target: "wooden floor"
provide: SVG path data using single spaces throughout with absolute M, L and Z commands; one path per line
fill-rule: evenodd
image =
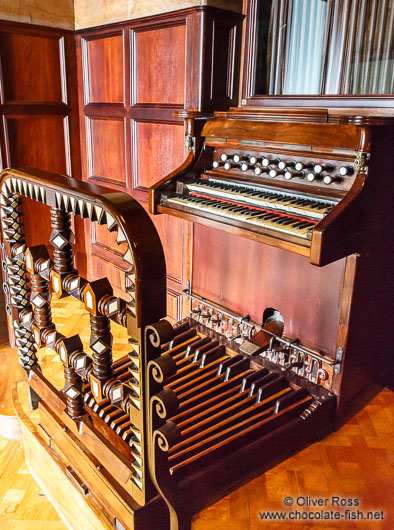
M 30 474 L 24 461 L 24 451 L 21 443 L 0 438 L 0 530 L 65 530 L 66 526 L 62 522 L 55 511 Z
M 309 447 L 205 510 L 193 519 L 192 530 L 256 530 L 264 528 L 276 530 L 315 528 L 320 530 L 345 529 L 394 530 L 394 393 L 384 390 L 365 408 L 339 431 L 324 440 Z M 0 530 L 60 530 L 66 528 L 33 479 L 24 463 L 23 450 L 20 443 L 0 437 Z M 80 332 L 84 343 L 88 341 L 89 329 L 87 315 L 78 304 L 70 315 L 64 312 L 65 301 L 54 302 L 54 318 L 60 331 L 68 336 Z M 288 512 L 298 510 L 298 517 L 305 517 L 309 511 L 338 511 L 344 517 L 339 520 L 325 521 L 262 521 L 258 514 L 269 511 Z M 359 499 L 360 507 L 347 507 L 359 517 L 358 509 L 366 518 L 368 511 L 383 513 L 384 520 L 348 520 L 344 519 L 346 507 L 331 506 L 333 496 L 343 499 Z M 56 378 L 56 386 L 61 387 L 63 383 L 61 365 L 58 356 L 44 349 L 39 353 L 44 372 Z M 127 352 L 127 340 L 121 327 L 113 330 L 116 356 L 120 356 Z M 299 497 L 299 503 L 306 498 L 315 500 L 319 498 L 326 499 L 326 507 L 296 506 Z M 290 507 L 284 506 L 284 497 L 292 497 L 294 505 Z

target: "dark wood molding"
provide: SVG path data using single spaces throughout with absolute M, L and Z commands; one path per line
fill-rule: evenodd
M 218 17 L 229 16 L 237 17 L 242 19 L 242 15 L 238 13 L 210 6 L 197 6 L 189 8 L 142 17 L 100 26 L 94 26 L 73 31 L 75 35 L 85 34 L 85 32 L 101 34 L 108 31 L 109 32 L 125 26 L 137 26 L 142 27 L 165 23 L 170 16 L 172 20 L 184 18 L 193 13 L 203 12 L 210 13 Z
M 380 108 L 386 115 L 385 110 L 394 108 L 394 96 L 386 95 L 350 96 L 352 95 L 300 96 L 256 96 L 243 97 L 242 106 L 246 106 L 251 107 L 255 106 L 298 107 L 302 106 L 309 107 L 336 107 L 334 108 L 342 107 L 346 109 L 351 108 L 373 108 L 376 115 L 380 115 L 379 112 Z
M 0 19 L 0 31 L 30 35 L 33 31 L 37 35 L 42 35 L 46 37 L 51 34 L 59 36 L 68 35 L 73 35 L 76 33 L 72 30 L 69 30 L 50 26 L 19 22 L 11 21 Z

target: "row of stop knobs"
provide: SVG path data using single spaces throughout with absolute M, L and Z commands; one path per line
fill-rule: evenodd
M 335 168 L 333 164 L 329 163 L 321 164 L 316 164 L 312 161 L 308 162 L 287 161 L 283 161 L 279 158 L 248 156 L 243 157 L 237 154 L 229 155 L 222 153 L 219 161 L 213 161 L 213 168 L 223 167 L 227 170 L 234 168 L 238 168 L 244 171 L 253 170 L 256 175 L 268 174 L 272 179 L 282 174 L 286 180 L 290 180 L 295 177 L 308 180 L 310 182 L 317 182 L 322 181 L 328 185 L 334 182 L 340 183 L 345 175 L 351 176 L 354 172 L 353 166 L 341 166 L 337 175 L 332 174 Z

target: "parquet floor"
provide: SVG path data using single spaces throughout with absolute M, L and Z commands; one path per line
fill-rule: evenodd
M 341 429 L 324 440 L 314 444 L 206 509 L 193 519 L 192 530 L 286 530 L 290 529 L 301 530 L 312 528 L 320 530 L 343 529 L 394 530 L 394 393 L 384 390 L 354 418 Z M 30 474 L 25 464 L 21 443 L 0 438 L 0 530 L 62 530 L 66 528 Z M 288 512 L 298 510 L 298 517 L 305 517 L 308 512 L 325 511 L 337 511 L 345 516 L 346 507 L 331 506 L 333 495 L 342 499 L 359 499 L 360 507 L 348 507 L 359 517 L 358 510 L 366 515 L 368 511 L 383 513 L 384 520 L 348 520 L 343 517 L 338 520 L 261 521 L 259 513 L 269 511 Z M 87 346 L 89 338 L 89 320 L 80 304 L 75 303 L 71 314 L 65 311 L 66 301 L 54 301 L 54 319 L 60 331 L 69 336 L 78 332 Z M 44 372 L 56 377 L 56 386 L 63 386 L 61 364 L 56 355 L 43 349 L 40 356 Z M 114 349 L 120 356 L 127 352 L 127 340 L 122 329 L 114 326 Z M 304 498 L 315 500 L 321 498 L 326 503 L 326 507 L 310 507 L 297 505 L 297 497 L 301 503 Z M 294 504 L 290 507 L 284 506 L 284 497 L 292 497 Z
M 21 443 L 0 438 L 0 530 L 65 530 L 66 527 L 29 472 L 24 460 L 24 451 Z

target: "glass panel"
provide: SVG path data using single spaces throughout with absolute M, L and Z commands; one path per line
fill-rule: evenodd
M 394 0 L 258 0 L 257 23 L 257 47 L 255 77 L 255 94 L 286 95 L 349 94 L 390 94 L 394 92 Z
M 327 2 L 323 0 L 293 0 L 290 28 L 286 72 L 284 81 L 283 94 L 320 94 L 321 90 L 324 61 L 325 37 L 325 31 L 327 16 Z

